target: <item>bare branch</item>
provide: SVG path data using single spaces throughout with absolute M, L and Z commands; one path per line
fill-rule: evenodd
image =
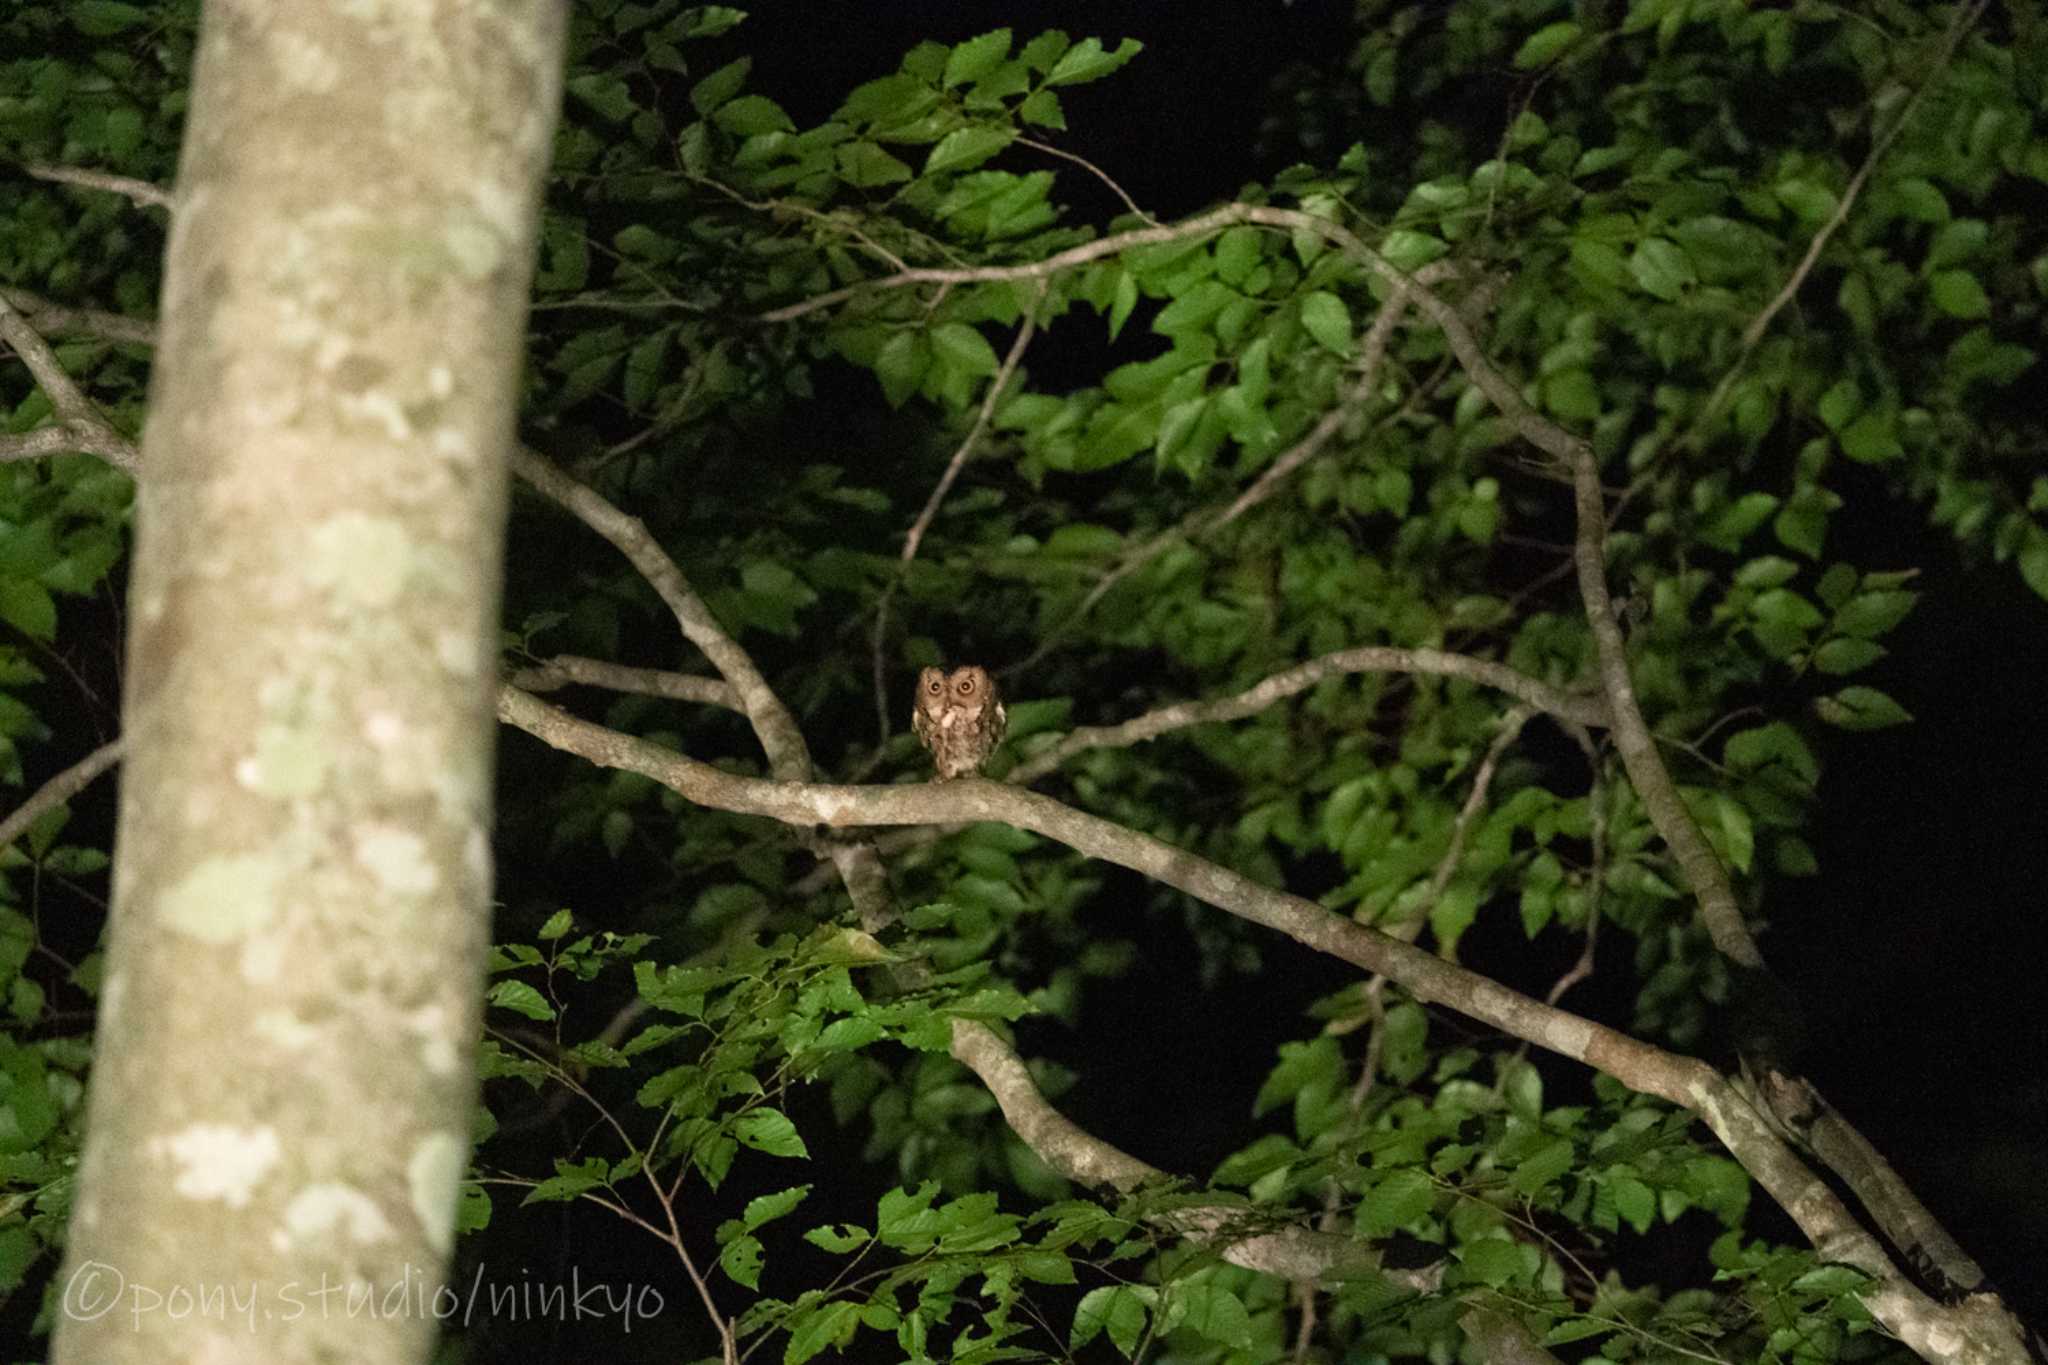
M 1126 747 L 1190 726 L 1243 719 L 1336 675 L 1370 672 L 1405 673 L 1461 677 L 1512 695 L 1570 728 L 1607 725 L 1605 703 L 1596 693 L 1567 693 L 1497 662 L 1442 651 L 1373 646 L 1334 652 L 1282 671 L 1229 698 L 1167 704 L 1115 725 L 1077 728 L 1021 761 L 1000 779 L 1006 783 L 1025 786 L 1052 772 L 1075 754 L 1097 748 Z M 901 830 L 878 838 L 879 852 L 893 854 L 936 841 L 961 827 L 955 824 L 941 828 Z M 798 894 L 814 894 L 826 883 L 818 872 L 797 882 Z
M 548 692 L 570 684 L 590 685 L 624 693 L 712 705 L 736 711 L 743 711 L 736 688 L 723 680 L 663 670 L 635 668 L 575 655 L 556 655 L 512 674 L 510 680 L 514 685 L 533 692 Z
M 152 346 L 156 338 L 156 325 L 152 321 L 99 310 L 79 309 L 60 304 L 29 291 L 0 286 L 0 301 L 12 306 L 34 329 L 45 337 L 77 334 L 117 343 Z
M 1080 166 L 1110 190 L 1122 203 L 1130 214 L 1151 226 L 1158 226 L 1158 220 L 1143 210 L 1118 182 L 1088 159 L 1048 143 L 1020 135 L 1016 140 L 1016 144 Z
M 78 450 L 95 454 L 133 475 L 140 468 L 140 455 L 134 444 L 112 427 L 76 385 L 45 340 L 8 301 L 0 297 L 0 338 L 20 357 L 50 401 L 59 421 L 32 433 L 0 440 L 0 459 L 19 459 Z
M 1105 747 L 1125 747 L 1187 726 L 1242 719 L 1333 676 L 1370 672 L 1422 674 L 1463 678 L 1511 695 L 1533 710 L 1548 713 L 1570 723 L 1599 726 L 1608 724 L 1605 704 L 1589 694 L 1570 694 L 1497 662 L 1435 650 L 1369 646 L 1334 652 L 1278 672 L 1234 696 L 1217 700 L 1182 702 L 1160 707 L 1114 726 L 1079 727 L 1017 766 L 1008 776 L 1010 782 L 1027 783 L 1047 774 L 1079 751 Z
M 1240 205 L 1230 205 L 1182 223 L 1138 229 L 1082 244 L 1039 261 L 1015 265 L 967 267 L 921 267 L 897 271 L 891 275 L 842 287 L 758 315 L 760 322 L 771 323 L 790 321 L 871 292 L 931 283 L 946 285 L 1049 277 L 1063 270 L 1133 248 L 1198 237 L 1247 220 Z
M 1021 1058 L 999 1036 L 978 1021 L 953 1019 L 950 1054 L 973 1071 L 994 1096 L 1010 1129 L 1048 1165 L 1076 1183 L 1128 1192 L 1147 1182 L 1166 1180 L 1164 1173 L 1075 1125 L 1044 1098 Z M 1192 1206 L 1154 1216 L 1153 1222 L 1174 1234 L 1214 1248 L 1228 1263 L 1292 1279 L 1332 1279 L 1384 1273 L 1379 1255 L 1370 1246 L 1344 1235 L 1315 1231 L 1295 1225 L 1274 1226 L 1266 1219 L 1247 1224 L 1247 1210 L 1241 1206 Z
M 526 447 L 517 446 L 510 457 L 513 471 L 619 549 L 670 609 L 684 634 L 707 658 L 732 688 L 762 743 L 772 771 L 787 780 L 802 780 L 811 776 L 811 759 L 800 728 L 748 655 L 718 623 L 674 561 L 639 521 Z
M 172 192 L 148 181 L 91 170 L 43 163 L 25 163 L 22 168 L 29 175 L 38 179 L 117 194 L 127 198 L 140 207 L 157 207 L 168 211 L 175 209 L 175 198 Z
M 48 780 L 24 802 L 0 821 L 0 849 L 4 849 L 21 836 L 45 812 L 68 801 L 120 760 L 124 742 L 116 738 Z

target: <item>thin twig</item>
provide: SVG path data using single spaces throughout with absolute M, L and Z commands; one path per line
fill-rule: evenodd
M 572 684 L 590 685 L 624 693 L 712 705 L 738 711 L 743 711 L 736 688 L 720 679 L 663 670 L 636 668 L 581 656 L 557 654 L 510 675 L 512 684 L 541 694 Z
M 22 359 L 48 399 L 59 421 L 22 435 L 0 438 L 0 460 L 11 460 L 74 451 L 91 453 L 134 475 L 141 466 L 137 447 L 111 425 L 71 378 L 44 339 L 9 302 L 0 297 L 0 338 Z
M 771 689 L 749 655 L 716 620 L 674 561 L 641 522 L 528 448 L 516 445 L 510 457 L 513 471 L 619 549 L 668 606 L 686 638 L 700 650 L 732 688 L 761 741 L 772 771 L 785 780 L 802 781 L 811 775 L 811 759 L 800 728 L 779 697 Z
M 1745 327 L 1738 356 L 1728 368 L 1689 429 L 1688 442 L 1694 441 L 1725 400 L 1737 378 L 1746 368 L 1774 319 L 1796 297 L 1829 240 L 1844 224 L 1872 173 L 1913 116 L 1924 95 L 1947 69 L 1964 34 L 1975 24 L 1989 0 L 1972 0 L 1957 9 L 1939 55 L 1891 123 L 1875 140 L 1828 218 L 1815 233 L 1802 258 L 1775 297 Z
M 175 197 L 172 192 L 149 181 L 86 169 L 39 163 L 24 163 L 22 169 L 36 179 L 117 194 L 127 198 L 139 206 L 161 208 L 168 211 L 175 209 Z
M 49 779 L 34 793 L 0 821 L 0 850 L 19 839 L 43 813 L 70 800 L 99 776 L 114 766 L 122 756 L 123 740 L 117 739 L 105 744 L 83 759 Z
M 1020 136 L 1015 139 L 1016 144 L 1080 166 L 1102 183 L 1121 201 L 1129 213 L 1151 226 L 1158 226 L 1158 220 L 1140 207 L 1118 182 L 1088 159 L 1053 145 L 1028 137 Z

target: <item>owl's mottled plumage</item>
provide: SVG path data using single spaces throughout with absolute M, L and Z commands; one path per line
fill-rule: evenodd
M 995 680 L 985 668 L 969 665 L 948 672 L 934 667 L 923 668 L 919 676 L 912 725 L 916 735 L 933 756 L 938 778 L 947 779 L 974 774 L 1000 743 L 1006 730 L 1007 718 Z

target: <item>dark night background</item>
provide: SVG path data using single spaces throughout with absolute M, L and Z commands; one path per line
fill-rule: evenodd
M 2011 565 L 1963 566 L 1949 538 L 1873 483 L 1834 518 L 1829 553 L 1870 570 L 1922 566 L 1920 605 L 1888 642 L 1893 653 L 1867 676 L 1916 716 L 1915 725 L 1869 735 L 1819 729 L 1825 767 L 1813 837 L 1822 874 L 1772 888 L 1764 950 L 1800 994 L 1816 1026 L 1807 1070 L 2036 1325 L 2048 1324 L 2048 1202 L 2040 1194 L 2048 1117 L 2048 1029 L 2041 1023 L 2039 972 L 2023 937 L 2042 909 L 2048 741 L 2037 719 L 2048 648 L 2048 605 L 2023 587 Z M 1338 68 L 1351 41 L 1350 5 L 1326 0 L 1168 3 L 1164 0 L 890 0 L 877 4 L 766 2 L 721 46 L 755 58 L 749 88 L 782 102 L 801 128 L 825 118 L 854 84 L 887 73 L 916 41 L 955 42 L 996 27 L 1142 40 L 1147 50 L 1109 80 L 1061 92 L 1070 130 L 1056 140 L 1105 169 L 1147 210 L 1166 218 L 1193 212 L 1280 168 L 1261 157 L 1261 120 L 1288 115 L 1275 81 L 1303 63 Z M 1346 982 L 1350 969 L 1278 939 L 1264 945 L 1266 972 L 1197 989 L 1198 953 L 1175 922 L 1118 925 L 1140 943 L 1145 965 L 1119 989 L 1094 991 L 1080 1031 L 1026 1029 L 1025 1049 L 1068 1065 L 1079 1078 L 1059 1103 L 1076 1122 L 1161 1168 L 1199 1179 L 1244 1138 L 1252 1099 L 1281 1041 L 1304 1036 L 1300 1007 Z M 489 1242 L 491 1281 L 565 1281 L 572 1262 L 587 1276 L 665 1285 L 668 1319 L 608 1343 L 640 1353 L 684 1345 L 697 1316 L 664 1252 L 608 1215 L 553 1206 L 521 1211 L 501 1195 Z M 58 741 L 31 754 L 30 788 L 110 736 L 117 686 L 108 675 Z M 582 1358 L 603 1336 L 535 1325 L 476 1341 L 479 1358 Z M 1105 222 L 1118 206 L 1080 172 L 1060 166 L 1060 194 L 1075 220 Z M 1034 354 L 1037 374 L 1080 381 L 1103 368 L 1098 328 L 1068 362 Z M 1577 950 L 1530 945 L 1522 987 L 1542 990 Z M 103 781 L 80 800 L 74 838 L 111 825 L 113 783 Z M 1620 981 L 1564 1002 L 1626 1024 Z M 834 1194 L 821 1185 L 803 1211 L 804 1226 L 872 1210 L 871 1202 L 824 1208 Z M 1513 83 L 1504 77 L 1498 93 L 1473 92 L 1473 118 L 1503 119 Z M 797 1114 L 807 1136 L 830 1130 L 823 1099 Z M 1654 1253 L 1623 1273 L 1654 1278 Z M 1764 1229 L 1796 1241 L 1787 1222 Z

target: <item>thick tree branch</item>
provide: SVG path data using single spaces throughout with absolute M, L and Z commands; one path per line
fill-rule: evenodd
M 1080 1184 L 1129 1192 L 1148 1182 L 1167 1180 L 1166 1174 L 1077 1127 L 1043 1097 L 1022 1059 L 994 1032 L 979 1022 L 957 1019 L 952 1022 L 951 1055 L 975 1073 L 996 1099 L 1008 1125 L 1030 1149 L 1058 1173 Z M 1166 1231 L 1213 1248 L 1228 1263 L 1293 1280 L 1329 1280 L 1387 1274 L 1375 1249 L 1350 1237 L 1291 1225 L 1274 1227 L 1267 1218 L 1248 1224 L 1245 1207 L 1220 1205 L 1181 1207 L 1151 1220 Z

